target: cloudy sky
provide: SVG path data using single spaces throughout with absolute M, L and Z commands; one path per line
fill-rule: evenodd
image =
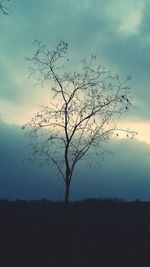
M 0 166 L 1 170 L 0 181 L 0 197 L 17 198 L 36 198 L 63 199 L 63 184 L 60 178 L 55 176 L 55 170 L 43 168 L 22 161 L 28 150 L 27 143 L 21 130 L 21 125 L 30 119 L 39 106 L 47 101 L 49 94 L 47 88 L 35 87 L 34 77 L 28 80 L 28 67 L 25 58 L 33 55 L 33 40 L 40 40 L 51 49 L 61 40 L 69 42 L 69 51 L 72 64 L 76 68 L 81 57 L 87 57 L 91 54 L 96 54 L 99 62 L 120 75 L 123 79 L 129 76 L 133 77 L 130 83 L 135 109 L 121 122 L 124 127 L 135 129 L 139 133 L 134 141 L 126 140 L 119 140 L 111 143 L 110 146 L 114 152 L 113 156 L 107 156 L 101 167 L 87 170 L 84 165 L 80 165 L 75 174 L 71 190 L 71 198 L 76 199 L 88 197 L 119 197 L 127 199 L 137 199 L 150 200 L 150 78 L 149 74 L 150 64 L 150 32 L 149 28 L 150 20 L 150 2 L 146 0 L 107 0 L 31 0 L 12 0 L 6 4 L 10 12 L 8 17 L 0 13 L 0 117 Z

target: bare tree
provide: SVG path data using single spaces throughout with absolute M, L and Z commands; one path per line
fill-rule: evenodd
M 132 137 L 135 133 L 129 130 L 117 128 L 117 124 L 121 115 L 129 111 L 132 105 L 129 93 L 130 89 L 127 85 L 129 78 L 121 82 L 118 75 L 113 76 L 110 71 L 102 66 L 97 64 L 95 56 L 91 56 L 89 62 L 85 59 L 81 59 L 81 66 L 78 72 L 70 72 L 64 71 L 64 67 L 62 64 L 64 61 L 69 64 L 67 55 L 68 47 L 68 43 L 61 41 L 54 50 L 48 50 L 41 42 L 35 41 L 35 52 L 32 58 L 27 58 L 30 68 L 30 74 L 38 73 L 38 83 L 43 86 L 48 82 L 51 86 L 51 100 L 48 105 L 42 106 L 39 112 L 35 114 L 29 123 L 25 124 L 22 128 L 27 128 L 27 133 L 30 138 L 30 143 L 34 156 L 36 155 L 45 163 L 53 162 L 63 179 L 65 184 L 65 202 L 68 203 L 69 197 L 70 186 L 74 171 L 78 162 L 84 159 L 90 164 L 93 160 L 97 159 L 98 161 L 102 158 L 105 151 L 103 144 L 108 141 L 114 135 L 118 136 L 121 131 L 127 136 Z M 93 153 L 96 153 L 95 158 Z
M 8 9 L 5 4 L 6 4 L 6 2 L 10 1 L 8 0 L 0 0 L 0 10 L 4 15 L 8 15 Z

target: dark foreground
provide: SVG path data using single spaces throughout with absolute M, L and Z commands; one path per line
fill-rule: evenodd
M 150 203 L 138 202 L 131 203 L 111 201 L 101 201 L 93 200 L 74 203 L 71 203 L 68 215 L 64 215 L 64 208 L 62 203 L 56 203 L 45 201 L 32 202 L 20 201 L 12 202 L 1 200 L 0 205 L 0 267 L 53 267 L 59 266 L 63 267 L 104 267 L 108 266 L 129 267 L 139 266 L 144 267 L 150 266 Z

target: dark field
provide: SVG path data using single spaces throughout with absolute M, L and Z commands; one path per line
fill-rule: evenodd
M 0 267 L 48 267 L 54 267 L 58 266 L 71 267 L 104 267 L 108 266 L 131 267 L 138 266 L 145 267 L 150 266 L 150 202 L 129 202 L 89 200 L 71 203 L 67 215 L 64 209 L 63 203 L 43 201 L 31 201 L 33 202 L 21 201 L 12 202 L 4 200 L 0 200 Z

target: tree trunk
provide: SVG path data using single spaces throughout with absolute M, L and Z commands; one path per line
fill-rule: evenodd
M 71 180 L 71 176 L 72 174 L 69 167 L 66 169 L 66 173 L 65 186 L 66 184 L 65 193 L 65 202 L 64 200 L 65 214 L 64 212 L 65 216 L 65 220 L 68 224 L 70 219 L 70 215 L 69 200 L 70 186 Z

